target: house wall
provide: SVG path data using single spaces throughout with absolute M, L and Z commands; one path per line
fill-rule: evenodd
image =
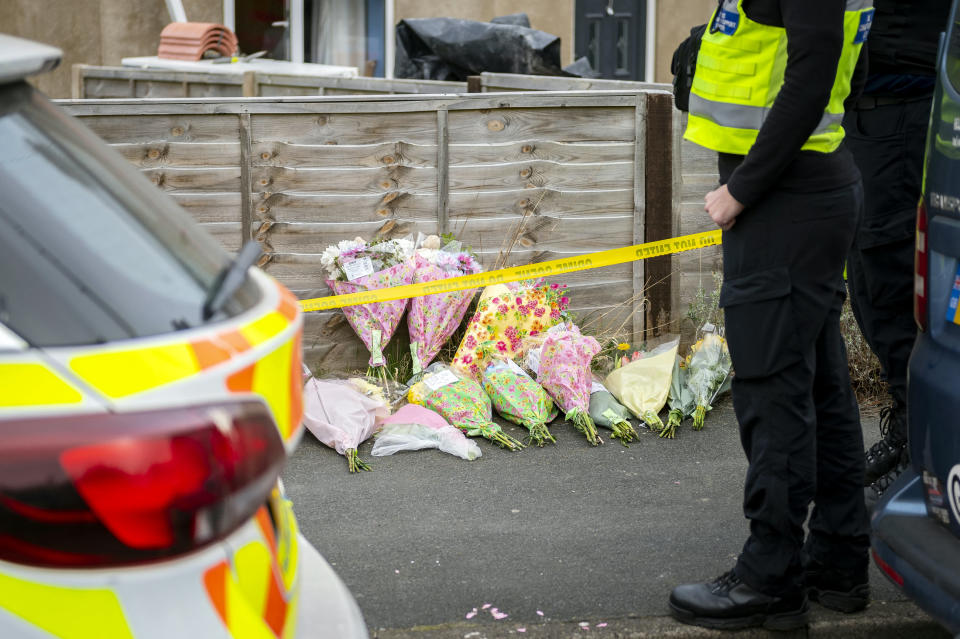
M 59 98 L 71 97 L 71 66 L 76 63 L 100 65 L 119 65 L 123 57 L 155 55 L 159 44 L 160 31 L 170 22 L 165 2 L 161 0 L 53 0 L 0 0 L 0 32 L 43 42 L 60 48 L 64 53 L 64 59 L 56 70 L 33 79 L 33 83 L 50 97 Z M 199 22 L 222 22 L 222 0 L 183 0 L 188 19 Z
M 690 28 L 696 25 L 705 23 L 717 5 L 716 0 L 658 0 L 656 20 L 657 36 L 657 43 L 655 57 L 655 82 L 672 82 L 672 75 L 669 69 L 673 53 L 679 43 L 689 35 Z
M 35 84 L 52 97 L 70 97 L 70 68 L 75 63 L 99 65 L 117 65 L 123 57 L 153 55 L 158 47 L 160 30 L 170 21 L 163 0 L 70 0 L 70 11 L 65 11 L 63 0 L 0 0 L 0 32 L 37 40 L 59 47 L 64 51 L 64 60 L 57 70 L 34 80 Z M 493 0 L 395 0 L 395 19 L 438 16 L 447 16 L 478 20 L 488 20 L 496 16 L 526 11 L 533 27 L 560 36 L 562 41 L 562 64 L 569 64 L 573 58 L 575 0 Z M 670 82 L 669 66 L 673 50 L 688 33 L 691 26 L 705 22 L 715 5 L 715 0 L 657 0 L 657 39 L 655 69 L 655 82 Z M 223 14 L 223 0 L 183 0 L 188 18 L 194 21 L 221 22 Z

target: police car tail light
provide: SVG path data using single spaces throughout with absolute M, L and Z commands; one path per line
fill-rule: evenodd
M 120 414 L 92 415 L 27 420 L 5 425 L 0 451 L 0 560 L 39 566 L 76 567 L 100 567 L 158 560 L 190 552 L 224 537 L 248 520 L 267 499 L 285 460 L 284 446 L 267 408 L 256 402 Z
M 914 319 L 919 329 L 924 332 L 927 327 L 928 275 L 928 235 L 927 231 L 928 221 L 926 207 L 922 198 L 918 206 L 916 222 L 915 257 L 914 292 Z

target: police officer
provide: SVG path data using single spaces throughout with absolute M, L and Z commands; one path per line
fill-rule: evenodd
M 933 91 L 938 37 L 947 21 L 950 0 L 875 0 L 876 10 L 867 48 L 869 74 L 861 97 L 843 119 L 848 145 L 863 176 L 865 192 L 865 212 L 848 261 L 848 280 L 852 308 L 864 337 L 879 360 L 890 390 L 891 404 L 881 411 L 881 439 L 866 452 L 865 485 L 872 487 L 867 496 L 877 498 L 907 463 L 906 384 L 908 361 L 917 332 L 912 313 L 914 242 L 916 208 L 920 193 L 924 147 Z
M 677 586 L 669 597 L 672 614 L 682 622 L 711 627 L 791 629 L 806 625 L 810 598 L 842 611 L 860 610 L 868 604 L 868 525 L 862 486 L 864 464 L 862 435 L 839 326 L 840 309 L 845 296 L 842 271 L 864 201 L 860 175 L 843 142 L 842 116 L 873 13 L 870 0 L 722 0 L 701 42 L 689 103 L 687 139 L 718 152 L 721 187 L 706 196 L 705 210 L 723 230 L 724 283 L 720 295 L 734 370 L 733 401 L 749 466 L 745 482 L 744 509 L 751 531 L 734 568 L 712 582 Z M 805 541 L 803 528 L 811 501 L 814 505 Z

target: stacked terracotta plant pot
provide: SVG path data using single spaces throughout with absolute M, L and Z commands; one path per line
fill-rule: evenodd
M 224 25 L 212 23 L 175 22 L 166 26 L 162 31 L 158 53 L 159 58 L 195 61 L 202 59 L 207 51 L 214 51 L 223 56 L 232 56 L 237 50 L 237 39 L 234 33 Z

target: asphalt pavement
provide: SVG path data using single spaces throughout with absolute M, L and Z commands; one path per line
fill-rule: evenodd
M 510 453 L 481 440 L 482 458 L 469 462 L 432 449 L 379 458 L 370 457 L 371 441 L 360 446 L 360 457 L 373 465 L 373 471 L 350 475 L 345 460 L 307 433 L 282 475 L 302 532 L 328 560 L 356 597 L 372 636 L 384 639 L 414 639 L 520 637 L 706 637 L 731 635 L 683 626 L 668 618 L 667 599 L 673 585 L 716 577 L 732 566 L 749 529 L 740 509 L 746 461 L 740 447 L 729 395 L 708 416 L 704 430 L 693 433 L 687 420 L 672 441 L 641 428 L 641 439 L 627 448 L 608 437 L 595 449 L 568 424 L 557 421 L 550 426 L 559 443 Z M 831 613 L 816 606 L 809 632 L 773 634 L 778 637 L 948 637 L 947 633 L 906 600 L 875 568 L 871 568 L 872 606 L 854 616 Z M 875 417 L 864 417 L 864 432 L 868 445 L 878 437 Z M 519 439 L 524 431 L 510 424 L 505 430 Z M 771 633 L 753 632 L 742 636 L 767 636 Z

